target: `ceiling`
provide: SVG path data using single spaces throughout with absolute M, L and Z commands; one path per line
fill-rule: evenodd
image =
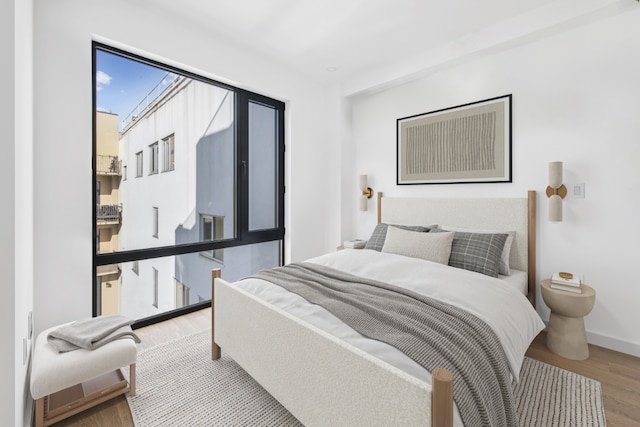
M 418 0 L 144 0 L 152 7 L 163 9 L 218 37 L 223 37 L 272 60 L 283 64 L 321 82 L 347 82 L 361 76 L 370 75 L 372 70 L 385 70 L 399 77 L 398 67 L 404 66 L 403 74 L 412 73 L 410 67 L 427 67 L 500 44 L 513 44 L 513 40 L 525 40 L 549 34 L 549 30 L 574 25 L 576 20 L 589 21 L 611 9 L 627 3 L 638 4 L 631 0 Z

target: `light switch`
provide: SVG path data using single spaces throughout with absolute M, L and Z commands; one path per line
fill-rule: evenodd
M 573 185 L 573 198 L 585 198 L 585 183 L 579 183 Z

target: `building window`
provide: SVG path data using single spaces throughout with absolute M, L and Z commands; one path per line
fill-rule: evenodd
M 158 142 L 155 142 L 149 146 L 150 162 L 150 170 L 149 174 L 157 174 L 158 172 Z
M 189 305 L 189 293 L 190 289 L 176 279 L 175 282 L 176 304 L 176 308 L 181 308 Z
M 136 177 L 142 177 L 143 173 L 143 153 L 144 152 L 140 151 L 136 153 Z
M 174 154 L 174 134 L 162 139 L 163 143 L 163 171 L 170 171 L 174 170 L 175 155 Z
M 159 208 L 157 207 L 153 207 L 152 210 L 152 228 L 153 226 L 152 233 L 152 237 L 157 238 L 158 238 L 159 231 L 158 233 L 159 227 Z
M 152 305 L 157 308 L 158 308 L 158 298 L 159 292 L 158 275 L 158 271 L 156 268 L 152 267 L 153 275 L 153 301 Z
M 202 214 L 201 219 L 202 241 L 218 241 L 224 239 L 224 217 L 218 216 L 206 215 Z M 224 249 L 216 249 L 208 251 L 203 251 L 202 254 L 219 261 L 224 261 Z
M 139 275 L 139 261 L 133 261 L 132 264 L 132 271 L 137 275 Z

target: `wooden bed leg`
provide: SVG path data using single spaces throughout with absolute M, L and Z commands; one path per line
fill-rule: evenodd
M 44 402 L 45 398 L 43 397 L 44 398 L 37 399 L 35 403 L 35 427 L 43 427 L 44 425 Z
M 435 368 L 432 372 L 432 427 L 453 427 L 453 376 L 448 370 L 441 368 Z
M 212 356 L 212 360 L 216 360 L 220 359 L 221 355 L 221 350 L 219 346 L 215 342 L 215 320 L 214 311 L 215 289 L 215 279 L 221 277 L 221 269 L 213 269 L 211 273 L 212 277 L 211 290 L 211 330 Z

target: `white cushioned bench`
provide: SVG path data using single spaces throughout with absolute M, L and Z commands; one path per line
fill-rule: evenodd
M 30 386 L 32 396 L 36 403 L 35 427 L 47 426 L 124 393 L 128 391 L 131 396 L 135 396 L 135 366 L 137 355 L 136 343 L 130 338 L 118 339 L 91 351 L 80 349 L 59 354 L 47 341 L 48 333 L 60 326 L 56 326 L 40 333 L 36 339 L 32 362 Z M 130 369 L 130 380 L 128 385 L 120 369 L 128 365 Z

